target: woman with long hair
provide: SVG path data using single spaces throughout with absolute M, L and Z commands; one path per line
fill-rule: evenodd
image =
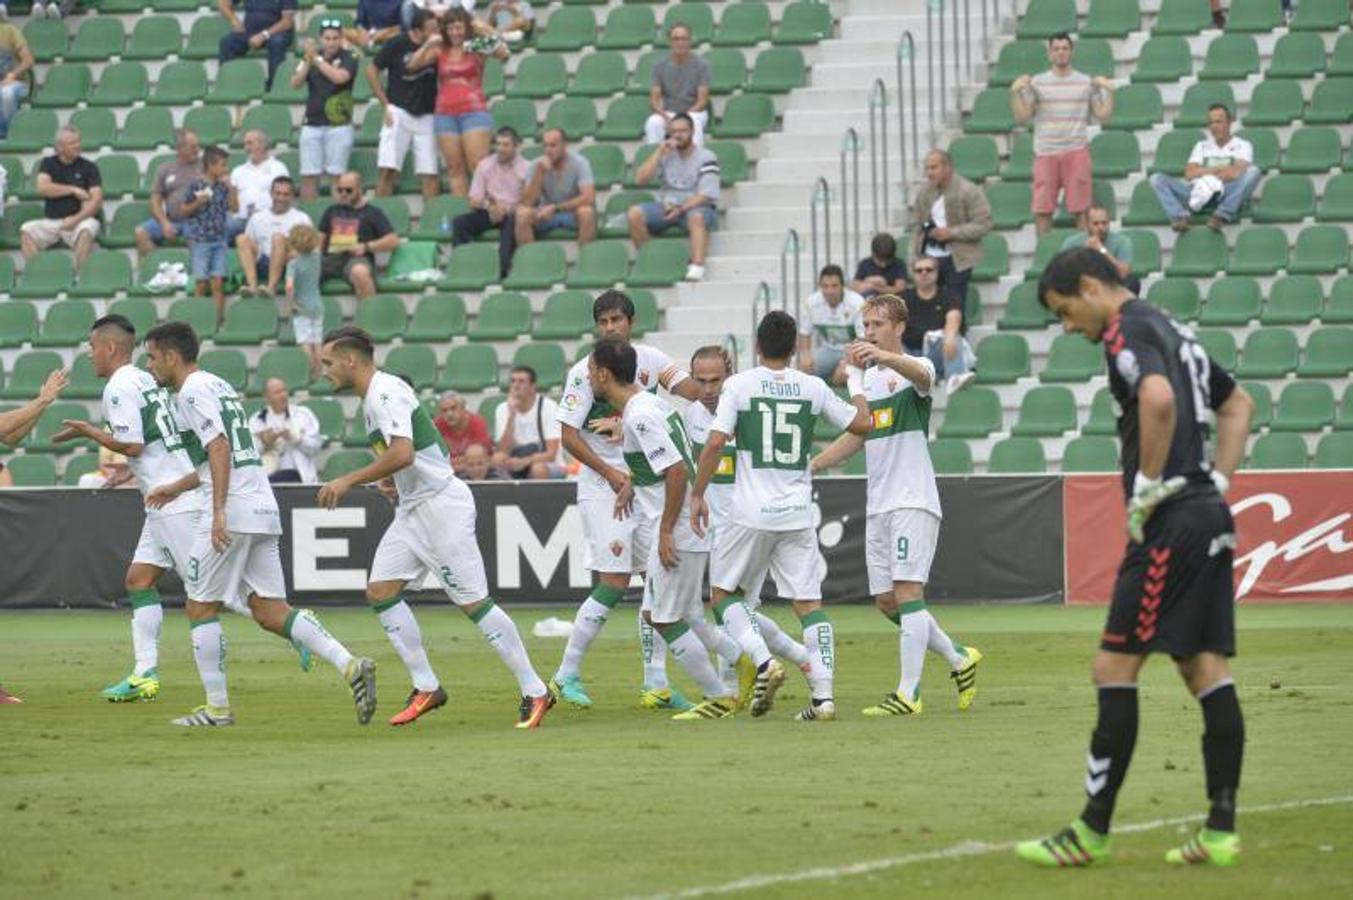
M 442 20 L 441 32 L 429 40 L 427 44 L 435 46 L 438 77 L 438 90 L 433 128 L 446 166 L 451 194 L 465 197 L 468 192 L 468 175 L 491 150 L 494 121 L 488 111 L 483 88 L 483 78 L 486 56 L 505 61 L 509 55 L 508 47 L 493 34 L 492 28 L 477 20 L 463 8 L 456 7 L 447 11 Z

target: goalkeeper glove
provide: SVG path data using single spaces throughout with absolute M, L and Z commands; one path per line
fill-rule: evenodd
M 1150 478 L 1138 472 L 1135 478 L 1133 495 L 1129 501 L 1127 509 L 1127 528 L 1130 539 L 1138 544 L 1144 542 L 1144 526 L 1158 505 L 1185 487 L 1187 480 L 1180 475 L 1163 481 L 1158 478 Z
M 1217 470 L 1213 469 L 1210 473 L 1210 477 L 1223 499 L 1225 499 L 1227 493 L 1230 485 L 1229 479 L 1224 474 Z

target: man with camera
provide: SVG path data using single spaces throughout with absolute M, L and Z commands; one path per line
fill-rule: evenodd
M 939 268 L 939 286 L 955 294 L 962 303 L 965 299 L 973 268 L 982 258 L 982 239 L 992 228 L 992 216 L 985 194 L 978 186 L 954 172 L 951 158 L 946 151 L 935 149 L 926 158 L 927 182 L 915 196 L 910 217 L 911 244 L 908 259 L 933 258 Z

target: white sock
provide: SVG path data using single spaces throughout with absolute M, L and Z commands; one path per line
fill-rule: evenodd
M 649 622 L 645 621 L 641 610 L 639 617 L 639 625 L 641 656 L 643 664 L 643 683 L 645 689 L 664 690 L 670 688 L 666 667 L 667 643 L 662 636 Z
M 545 685 L 531 664 L 528 654 L 515 623 L 505 612 L 490 601 L 486 599 L 487 609 L 479 612 L 473 618 L 482 633 L 514 675 L 524 696 L 535 697 L 544 696 L 547 691 Z
M 420 626 L 406 601 L 399 599 L 394 605 L 380 610 L 378 616 L 390 642 L 404 663 L 412 678 L 414 688 L 422 693 L 434 691 L 440 686 L 439 679 L 431 667 L 423 644 Z
M 953 641 L 941 627 L 927 608 L 924 613 L 929 623 L 928 649 L 944 657 L 952 670 L 957 671 L 966 661 L 966 650 L 960 645 Z
M 604 626 L 615 603 L 619 600 L 624 591 L 599 585 L 578 609 L 562 660 L 555 676 L 556 680 L 579 675 L 582 660 L 589 646 Z M 596 598 L 609 599 L 604 592 L 614 591 L 614 600 L 608 603 Z
M 159 602 L 155 602 L 133 607 L 131 626 L 135 663 L 133 674 L 139 677 L 144 676 L 146 672 L 157 668 L 158 660 L 158 646 L 163 620 L 163 607 Z
M 738 644 L 728 634 L 726 630 L 715 625 L 702 617 L 687 620 L 687 623 L 709 650 L 715 654 L 720 662 L 734 665 L 742 652 Z
M 194 657 L 205 692 L 207 705 L 217 709 L 229 709 L 229 704 L 225 671 L 226 645 L 222 628 L 217 617 L 192 623 L 190 634 Z
M 710 660 L 708 651 L 704 642 L 682 621 L 668 627 L 669 641 L 673 656 L 677 658 L 707 698 L 725 696 L 726 687 L 717 674 Z
M 896 692 L 905 699 L 913 701 L 919 698 L 919 687 L 923 671 L 927 644 L 931 634 L 929 614 L 923 609 L 918 611 L 901 615 L 899 625 L 900 659 L 900 678 Z
M 830 622 L 822 610 L 816 610 L 804 617 L 804 646 L 808 653 L 810 669 L 808 678 L 812 699 L 817 700 L 833 699 L 834 651 L 834 632 Z
M 755 619 L 762 635 L 768 647 L 773 654 L 788 659 L 796 665 L 800 667 L 809 662 L 809 654 L 804 645 L 794 640 L 772 619 L 759 612 L 755 612 Z
M 743 651 L 749 655 L 758 669 L 772 658 L 771 653 L 759 632 L 750 611 L 743 600 L 735 595 L 731 595 L 720 605 L 719 612 L 728 633 Z
M 284 636 L 288 639 L 298 642 L 317 656 L 327 661 L 346 677 L 347 670 L 354 657 L 344 646 L 328 633 L 315 617 L 311 613 L 294 610 L 288 617 L 288 625 L 284 629 Z

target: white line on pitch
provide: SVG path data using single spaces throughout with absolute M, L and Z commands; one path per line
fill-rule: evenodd
M 914 864 L 984 855 L 1012 850 L 1017 845 L 1015 841 L 997 843 L 968 841 L 945 848 L 830 867 L 819 867 L 781 874 L 751 876 L 721 884 L 688 888 L 673 892 L 637 897 L 631 900 L 672 900 L 734 893 L 777 885 L 840 878 L 866 874 Z M 1300 800 L 1241 808 L 1238 812 L 1242 815 L 1353 803 L 1353 794 L 1331 797 Z M 1203 820 L 1205 815 L 1195 814 L 1129 824 L 1114 828 L 1114 834 L 1137 833 Z

